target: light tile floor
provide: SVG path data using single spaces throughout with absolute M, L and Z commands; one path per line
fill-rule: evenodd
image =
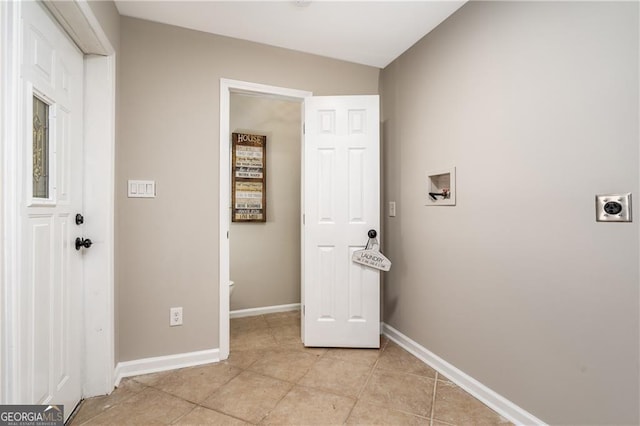
M 490 409 L 394 343 L 382 337 L 380 349 L 340 349 L 304 348 L 300 340 L 300 312 L 294 311 L 231 320 L 231 351 L 229 359 L 219 363 L 124 379 L 112 395 L 87 399 L 81 405 L 71 421 L 72 425 L 132 424 L 139 425 L 164 424 L 180 425 L 197 424 L 239 425 L 253 424 L 308 425 L 358 424 L 375 425 L 500 425 L 509 423 Z

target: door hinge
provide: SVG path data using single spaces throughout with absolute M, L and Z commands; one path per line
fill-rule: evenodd
M 304 213 L 302 219 L 302 224 L 305 225 L 306 217 L 306 216 Z
M 305 307 L 306 309 L 306 307 L 304 304 L 302 307 L 302 312 L 303 316 L 305 315 L 306 311 Z
M 227 239 L 229 239 L 229 231 L 227 231 L 226 236 L 227 234 Z
M 303 134 L 306 134 L 306 123 L 303 123 Z

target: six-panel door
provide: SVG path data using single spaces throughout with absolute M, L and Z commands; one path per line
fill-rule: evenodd
M 303 306 L 303 339 L 306 346 L 379 348 L 380 272 L 351 261 L 352 254 L 366 245 L 370 228 L 379 232 L 379 188 L 380 184 L 379 129 L 379 96 L 337 96 L 333 97 L 312 97 L 305 99 L 304 172 L 304 195 Z

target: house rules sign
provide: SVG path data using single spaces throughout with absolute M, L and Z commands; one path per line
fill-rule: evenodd
M 266 222 L 266 136 L 241 133 L 232 133 L 232 222 Z

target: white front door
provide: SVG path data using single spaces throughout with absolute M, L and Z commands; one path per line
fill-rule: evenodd
M 305 99 L 304 173 L 303 314 L 303 342 L 307 346 L 379 348 L 380 320 L 380 272 L 351 261 L 352 253 L 365 247 L 368 239 L 367 232 L 372 229 L 379 232 L 380 210 L 379 96 L 338 96 L 334 97 L 311 97 Z
M 21 115 L 22 153 L 19 168 L 22 172 L 20 230 L 21 242 L 19 298 L 20 302 L 18 389 L 20 403 L 41 404 L 64 404 L 66 418 L 81 398 L 81 382 L 83 314 L 82 296 L 83 286 L 83 249 L 76 251 L 75 238 L 82 235 L 83 227 L 76 224 L 76 214 L 83 212 L 83 55 L 55 23 L 39 2 L 22 2 L 22 47 L 21 76 L 23 109 Z

